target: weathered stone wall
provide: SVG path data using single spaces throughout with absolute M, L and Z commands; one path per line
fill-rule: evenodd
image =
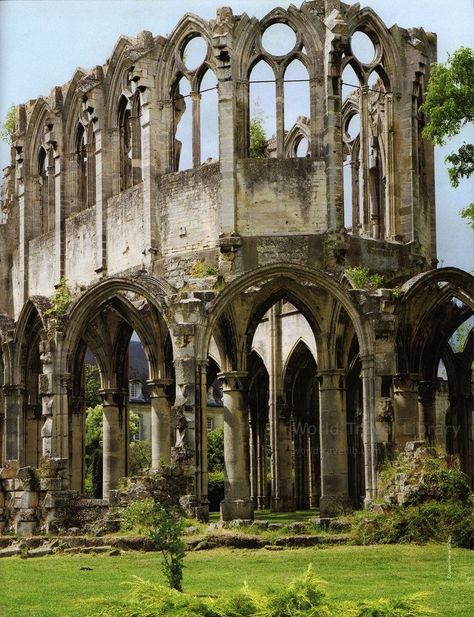
M 140 264 L 143 259 L 143 252 L 147 248 L 144 235 L 143 206 L 143 185 L 138 185 L 117 196 L 113 197 L 108 201 L 106 209 L 107 225 L 107 257 L 108 269 L 111 274 L 119 272 Z
M 51 291 L 57 281 L 55 279 L 54 258 L 55 252 L 55 233 L 52 231 L 29 241 L 28 274 L 28 290 L 30 295 L 41 295 L 46 296 L 51 295 Z
M 185 252 L 205 250 L 216 246 L 218 233 L 218 214 L 220 179 L 220 169 L 219 164 L 208 164 L 192 170 L 165 175 L 160 178 L 158 186 L 158 225 L 162 240 L 162 252 L 165 257 Z
M 66 241 L 65 252 L 66 250 L 65 263 L 66 277 L 70 285 L 74 286 L 89 283 L 94 279 L 95 274 L 97 247 L 96 220 L 96 208 L 92 207 L 66 218 L 66 228 L 65 233 Z
M 327 228 L 326 213 L 326 181 L 324 161 L 314 161 L 308 158 L 282 160 L 276 159 L 244 159 L 237 162 L 237 225 L 239 233 L 245 236 L 253 236 L 290 233 L 315 233 L 323 231 Z

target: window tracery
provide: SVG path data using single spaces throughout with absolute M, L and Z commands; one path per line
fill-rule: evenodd
M 391 160 L 391 100 L 390 83 L 383 65 L 383 47 L 375 33 L 370 32 L 370 36 L 361 30 L 356 30 L 351 37 L 343 60 L 342 85 L 342 107 L 345 227 L 351 229 L 353 235 L 363 235 L 379 239 L 389 238 L 393 233 L 391 226 L 390 197 L 389 184 Z

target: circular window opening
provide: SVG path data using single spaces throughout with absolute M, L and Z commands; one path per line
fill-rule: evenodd
M 285 24 L 281 23 L 277 23 L 268 27 L 264 32 L 262 38 L 262 45 L 267 52 L 275 56 L 282 56 L 292 51 L 296 43 L 296 35 L 292 28 Z
M 350 119 L 346 125 L 346 133 L 351 141 L 355 139 L 359 134 L 360 132 L 360 118 L 359 114 L 354 114 Z
M 206 58 L 208 50 L 208 47 L 206 42 L 200 35 L 190 40 L 184 48 L 182 54 L 182 60 L 188 70 L 194 70 L 202 64 Z
M 369 36 L 362 32 L 358 31 L 352 35 L 351 40 L 351 49 L 354 56 L 359 61 L 364 64 L 370 64 L 374 60 L 375 54 L 375 47 L 372 41 Z

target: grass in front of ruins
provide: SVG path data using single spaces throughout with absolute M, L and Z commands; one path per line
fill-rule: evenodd
M 420 591 L 427 592 L 426 605 L 436 610 L 438 615 L 449 617 L 472 617 L 474 609 L 473 592 L 473 552 L 461 549 L 450 549 L 442 545 L 417 546 L 413 545 L 343 546 L 286 550 L 281 551 L 222 549 L 190 553 L 186 557 L 184 579 L 185 592 L 196 594 L 215 595 L 240 588 L 245 580 L 255 589 L 267 589 L 273 586 L 286 584 L 312 564 L 315 574 L 329 582 L 329 593 L 336 599 L 356 600 L 399 597 Z M 117 597 L 127 592 L 126 582 L 137 576 L 153 581 L 162 581 L 160 554 L 130 552 L 114 557 L 103 555 L 57 555 L 40 558 L 21 559 L 17 557 L 0 560 L 0 605 L 8 617 L 75 617 L 96 616 L 99 611 L 98 603 L 86 606 L 82 602 L 89 598 Z

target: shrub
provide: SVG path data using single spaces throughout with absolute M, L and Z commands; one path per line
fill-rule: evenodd
M 219 273 L 218 267 L 206 264 L 202 261 L 199 260 L 193 263 L 190 273 L 191 276 L 197 278 L 203 278 L 207 276 L 217 276 Z
M 60 281 L 56 288 L 55 292 L 50 299 L 51 308 L 50 308 L 45 311 L 45 315 L 51 317 L 61 317 L 65 316 L 67 312 L 72 299 L 71 292 L 69 288 L 65 277 L 61 277 Z
M 135 531 L 138 533 L 148 532 L 153 526 L 155 518 L 155 501 L 151 498 L 147 498 L 145 499 L 131 502 L 123 511 L 121 517 L 121 528 L 126 531 Z
M 157 550 L 161 551 L 163 557 L 162 570 L 170 588 L 178 591 L 182 591 L 183 563 L 186 553 L 186 545 L 181 538 L 184 528 L 184 521 L 175 511 L 164 509 L 166 508 L 154 506 L 153 515 L 153 528 L 149 531 L 149 536 Z
M 266 136 L 263 124 L 263 118 L 261 115 L 257 115 L 250 121 L 250 137 L 249 158 L 264 158 L 267 147 L 267 136 Z
M 416 506 L 398 507 L 383 513 L 364 512 L 356 515 L 356 522 L 354 526 L 354 539 L 357 544 L 423 543 L 430 541 L 447 542 L 450 538 L 453 545 L 463 548 L 474 548 L 474 516 L 472 508 L 458 502 L 451 503 L 427 502 Z
M 149 440 L 131 441 L 129 448 L 129 475 L 137 475 L 142 471 L 150 468 L 152 463 L 151 456 L 151 444 Z
M 239 592 L 229 593 L 217 598 L 198 598 L 139 579 L 131 583 L 131 589 L 124 600 L 107 600 L 101 610 L 97 611 L 97 604 L 104 604 L 102 599 L 89 600 L 88 604 L 94 602 L 94 616 L 107 617 L 280 617 L 423 617 L 434 613 L 421 605 L 422 593 L 404 599 L 390 600 L 384 599 L 368 602 L 334 602 L 326 595 L 324 582 L 316 579 L 309 568 L 306 573 L 286 586 L 267 593 L 254 592 L 245 585 Z
M 354 288 L 359 289 L 367 289 L 374 290 L 380 288 L 384 282 L 384 277 L 379 274 L 370 274 L 369 268 L 358 266 L 346 269 L 346 273 Z

